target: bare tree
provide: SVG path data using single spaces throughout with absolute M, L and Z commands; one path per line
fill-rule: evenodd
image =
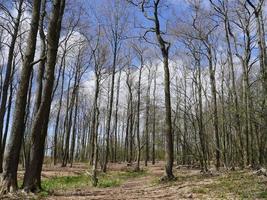
M 164 83 L 165 105 L 165 121 L 166 125 L 165 130 L 166 141 L 165 156 L 166 164 L 165 168 L 166 176 L 162 180 L 170 180 L 174 179 L 173 170 L 172 172 L 173 166 L 173 162 L 174 158 L 173 153 L 173 140 L 172 131 L 171 108 L 170 85 L 169 61 L 169 51 L 171 43 L 164 39 L 164 35 L 161 29 L 161 24 L 159 18 L 159 14 L 160 0 L 139 1 L 135 1 L 127 0 L 141 9 L 142 12 L 147 19 L 153 23 L 153 27 L 149 28 L 145 33 L 152 32 L 155 34 L 157 40 L 157 44 L 160 49 L 163 58 L 164 78 Z M 148 8 L 149 10 L 150 8 L 152 13 L 150 17 L 149 15 Z
M 13 123 L 12 127 L 11 134 L 7 148 L 4 161 L 4 170 L 2 180 L 2 189 L 1 193 L 12 191 L 16 191 L 18 187 L 17 182 L 17 172 L 19 161 L 19 156 L 23 135 L 22 129 L 23 131 L 25 113 L 27 98 L 27 94 L 29 86 L 30 76 L 31 75 L 36 45 L 36 41 L 39 23 L 41 2 L 37 0 L 33 0 L 33 6 L 31 24 L 28 37 L 26 53 L 25 54 L 20 77 L 20 83 L 16 97 L 16 103 L 14 112 L 13 117 Z
M 4 119 L 6 111 L 6 106 L 8 94 L 8 89 L 10 85 L 11 75 L 12 71 L 12 67 L 14 54 L 15 46 L 19 31 L 19 27 L 21 22 L 21 17 L 24 9 L 23 8 L 23 4 L 24 0 L 20 0 L 19 2 L 18 0 L 18 6 L 16 2 L 13 3 L 16 5 L 17 13 L 18 11 L 16 18 L 12 18 L 12 26 L 10 26 L 14 29 L 10 32 L 8 31 L 11 37 L 11 41 L 10 42 L 8 55 L 4 81 L 3 86 L 1 93 L 0 118 L 0 149 L 4 148 L 3 147 L 2 140 Z M 8 16 L 12 16 L 12 15 L 6 7 L 2 4 L 0 4 L 0 9 L 7 13 Z M 4 154 L 0 153 L 0 173 L 3 171 L 2 167 L 3 159 L 3 155 Z
M 65 6 L 65 0 L 56 0 L 53 5 L 53 7 L 49 24 L 47 37 L 48 45 L 46 68 L 45 74 L 46 80 L 44 84 L 43 93 L 40 105 L 36 114 L 35 119 L 33 123 L 31 132 L 32 140 L 32 146 L 30 156 L 29 165 L 26 169 L 23 184 L 24 190 L 28 192 L 33 191 L 40 189 L 40 182 L 37 180 L 40 180 L 44 154 L 45 138 L 46 138 L 51 104 L 54 80 L 54 74 L 55 70 L 58 47 L 59 40 L 61 29 L 61 24 L 64 12 Z M 41 133 L 39 130 L 42 126 Z

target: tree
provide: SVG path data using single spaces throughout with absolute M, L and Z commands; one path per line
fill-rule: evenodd
M 111 120 L 112 116 L 113 104 L 114 94 L 115 76 L 116 70 L 119 51 L 122 44 L 122 42 L 124 38 L 124 34 L 127 29 L 127 23 L 128 19 L 127 15 L 127 11 L 126 7 L 124 3 L 119 1 L 114 1 L 114 4 L 110 4 L 109 6 L 111 6 L 107 9 L 106 18 L 107 24 L 105 24 L 105 31 L 108 37 L 107 37 L 110 44 L 111 50 L 113 55 L 112 56 L 111 77 L 110 96 L 108 104 L 109 105 L 106 125 L 106 129 L 105 134 L 106 132 L 105 151 L 103 169 L 102 168 L 103 172 L 106 172 L 109 157 L 110 145 L 109 146 L 110 140 Z M 110 10 L 111 8 L 115 10 Z
M 166 122 L 165 131 L 166 144 L 165 151 L 165 157 L 166 163 L 165 168 L 166 176 L 162 180 L 170 180 L 174 179 L 173 171 L 173 162 L 174 158 L 173 153 L 173 138 L 172 131 L 171 108 L 170 84 L 169 59 L 169 51 L 171 43 L 164 39 L 163 33 L 161 29 L 161 24 L 159 18 L 159 8 L 160 0 L 138 1 L 131 1 L 129 0 L 127 1 L 139 7 L 146 18 L 153 23 L 153 28 L 148 29 L 146 33 L 151 32 L 155 34 L 157 41 L 159 49 L 160 48 L 163 59 L 164 77 L 164 83 L 165 105 L 165 124 Z M 150 17 L 147 11 L 150 7 L 153 13 Z
M 99 99 L 101 86 L 101 82 L 103 78 L 103 71 L 107 61 L 108 51 L 107 46 L 103 45 L 101 39 L 101 30 L 99 26 L 98 29 L 96 37 L 96 45 L 95 43 L 93 47 L 89 41 L 90 48 L 92 52 L 93 58 L 94 67 L 95 81 L 95 90 L 93 106 L 93 114 L 91 123 L 92 123 L 91 127 L 92 127 L 92 133 L 93 142 L 92 155 L 91 157 L 93 166 L 92 171 L 92 182 L 93 186 L 97 186 L 98 182 L 97 175 L 98 151 L 98 142 L 99 120 Z
M 19 28 L 23 11 L 23 4 L 24 0 L 19 0 L 18 2 L 17 13 L 18 11 L 16 18 L 11 21 L 14 23 L 12 26 L 13 29 L 11 33 L 10 31 L 11 40 L 9 48 L 7 63 L 6 67 L 5 78 L 1 94 L 0 116 L 0 149 L 4 148 L 3 147 L 2 140 L 4 119 L 6 111 L 6 106 L 8 94 L 8 89 L 10 86 L 11 75 L 12 71 L 12 67 L 14 54 L 15 46 L 19 31 Z M 8 16 L 12 16 L 10 12 L 9 14 L 8 8 L 1 4 L 0 5 L 0 9 L 7 13 Z M 3 159 L 3 155 L 1 151 L 0 156 L 0 172 L 1 174 L 3 170 L 2 167 Z M 17 2 L 13 3 L 16 4 L 16 3 Z
M 149 139 L 150 141 L 149 135 L 150 129 L 149 131 L 150 117 L 150 91 L 152 79 L 151 76 L 151 64 L 150 62 L 150 66 L 147 67 L 148 72 L 147 79 L 147 83 L 146 100 L 145 117 L 145 166 L 147 166 L 147 163 L 149 159 Z
M 48 29 L 47 40 L 48 46 L 46 67 L 46 71 L 45 76 L 46 76 L 46 80 L 44 84 L 43 93 L 40 105 L 35 117 L 32 127 L 31 133 L 32 141 L 32 146 L 30 156 L 29 165 L 26 169 L 24 177 L 23 186 L 25 191 L 30 192 L 40 189 L 40 183 L 41 171 L 43 162 L 44 154 L 45 139 L 47 134 L 47 130 L 49 118 L 50 109 L 51 105 L 54 80 L 54 74 L 56 62 L 58 47 L 59 40 L 61 28 L 61 24 L 64 12 L 65 6 L 65 0 L 55 0 L 54 2 Z M 41 126 L 41 133 L 39 130 Z
M 259 52 L 259 56 L 261 72 L 261 76 L 263 92 L 262 114 L 263 118 L 263 126 L 264 126 L 263 130 L 266 130 L 267 124 L 267 108 L 266 104 L 267 100 L 267 55 L 266 48 L 265 33 L 265 29 L 263 15 L 263 10 L 265 1 L 264 0 L 260 0 L 255 3 L 249 0 L 245 1 L 253 8 L 253 12 L 255 16 L 256 20 L 257 29 L 257 33 Z M 267 136 L 266 131 L 263 131 L 263 137 L 261 138 L 260 151 L 259 162 L 261 166 L 265 161 L 264 157 L 266 150 L 263 150 L 266 148 L 266 144 Z
M 227 53 L 229 66 L 230 68 L 232 93 L 233 97 L 234 105 L 235 124 L 235 128 L 238 136 L 241 138 L 242 131 L 241 128 L 239 103 L 237 94 L 236 85 L 236 81 L 234 67 L 233 55 L 232 51 L 231 40 L 231 29 L 229 19 L 229 6 L 230 6 L 228 1 L 222 2 L 224 1 L 218 1 L 216 4 L 214 0 L 210 0 L 211 4 L 222 20 L 224 25 L 225 36 L 227 45 Z M 241 167 L 244 167 L 243 143 L 242 139 L 240 139 L 240 140 L 240 147 L 241 147 L 240 151 L 241 159 L 240 163 Z
M 139 73 L 138 77 L 137 90 L 137 117 L 136 126 L 137 148 L 137 162 L 135 170 L 138 171 L 140 170 L 141 149 L 140 132 L 140 113 L 141 95 L 141 86 L 142 72 L 144 65 L 144 53 L 146 49 L 141 46 L 141 44 L 137 45 L 133 45 L 133 49 L 134 49 L 137 55 L 140 62 Z
M 36 41 L 39 23 L 41 2 L 37 0 L 33 0 L 33 5 L 31 23 L 27 43 L 26 53 L 25 54 L 20 77 L 20 83 L 16 97 L 16 103 L 13 116 L 13 121 L 12 128 L 9 141 L 7 148 L 6 154 L 4 160 L 4 168 L 2 180 L 2 189 L 1 193 L 12 191 L 16 191 L 18 187 L 17 182 L 17 172 L 19 161 L 19 155 L 22 142 L 23 134 L 22 130 L 23 130 L 26 105 L 28 88 L 29 88 L 29 82 L 32 69 L 35 52 L 36 45 Z

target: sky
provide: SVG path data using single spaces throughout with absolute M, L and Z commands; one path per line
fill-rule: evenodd
M 164 28 L 166 24 L 174 19 L 174 13 L 181 16 L 185 16 L 184 17 L 186 21 L 188 14 L 188 6 L 185 0 L 168 0 L 168 7 L 162 8 L 160 18 L 161 23 L 163 28 Z M 105 17 L 100 14 L 106 9 L 110 9 L 107 2 L 111 0 L 80 0 L 84 9 L 93 17 L 89 20 L 95 21 L 98 16 L 101 20 Z M 141 11 L 132 6 L 128 8 L 131 13 L 129 20 L 134 21 L 133 17 L 135 16 L 140 20 L 135 26 L 141 26 L 148 27 L 152 24 L 146 19 L 145 19 Z M 158 81 L 158 89 L 157 89 L 160 102 L 163 102 L 163 90 L 162 86 L 163 76 L 163 71 L 162 64 L 159 64 L 157 83 Z M 94 78 L 91 71 L 86 76 L 87 80 L 84 81 L 87 89 L 87 93 L 92 93 L 94 86 Z M 127 91 L 124 84 L 123 89 L 122 95 L 122 99 L 121 97 L 122 104 L 126 102 Z M 160 59 L 160 53 L 159 49 L 153 47 L 153 54 L 158 54 L 158 58 L 154 60 L 154 63 L 160 62 L 159 57 Z M 176 60 L 177 63 L 173 62 L 173 66 L 178 68 L 178 70 L 182 70 L 182 66 L 180 62 Z M 129 28 L 130 31 L 127 33 L 130 33 L 134 36 L 141 31 L 139 30 L 131 31 L 134 29 Z M 176 73 L 175 69 L 171 68 L 171 75 L 177 74 Z M 108 24 L 110 19 L 107 16 L 104 22 Z M 143 75 L 145 81 L 147 74 L 146 70 Z M 36 52 L 36 57 L 37 59 L 40 53 Z M 122 78 L 125 83 L 125 73 Z M 147 83 L 143 83 L 144 89 Z M 136 80 L 137 75 L 134 73 L 135 79 Z M 208 79 L 206 76 L 205 78 L 208 84 Z M 138 65 L 138 60 L 134 64 Z M 61 37 L 64 38 L 64 32 Z M 180 75 L 183 76 L 182 72 Z M 75 38 L 71 41 L 75 40 Z M 80 36 L 75 35 L 78 37 Z M 152 58 L 152 52 L 151 55 Z M 75 54 L 75 49 L 74 52 Z

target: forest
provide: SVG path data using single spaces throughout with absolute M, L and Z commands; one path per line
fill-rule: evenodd
M 267 7 L 265 0 L 0 0 L 0 199 L 114 199 L 248 199 L 267 199 L 267 49 L 266 45 Z

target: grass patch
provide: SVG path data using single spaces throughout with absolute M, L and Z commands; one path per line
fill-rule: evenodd
M 90 180 L 88 176 L 84 175 L 79 175 L 77 176 L 67 176 L 55 177 L 48 179 L 47 179 L 42 182 L 42 186 L 45 191 L 50 191 L 56 189 L 65 190 L 63 189 L 76 188 L 90 185 Z
M 193 188 L 192 191 L 193 193 L 206 194 L 208 193 L 208 189 L 199 187 L 195 188 Z
M 81 174 L 83 175 L 71 176 L 59 176 L 43 180 L 42 182 L 42 186 L 43 190 L 40 194 L 40 196 L 47 196 L 57 190 L 67 190 L 71 189 L 88 187 L 92 187 L 90 179 L 90 177 L 85 174 Z M 120 172 L 117 172 L 99 173 L 98 177 L 99 181 L 97 187 L 101 188 L 116 187 L 120 186 L 121 184 L 129 179 L 145 176 L 148 173 L 145 171 L 136 172 L 132 171 L 124 171 Z
M 257 196 L 258 198 L 263 199 L 267 199 L 267 191 L 262 191 L 264 192 L 260 192 Z
M 102 188 L 115 187 L 120 186 L 121 184 L 121 180 L 117 179 L 100 179 L 98 185 L 98 187 Z
M 227 196 L 232 197 L 239 199 L 254 199 L 259 198 L 263 199 L 267 197 L 267 193 L 265 184 L 264 184 L 260 178 L 254 175 L 250 174 L 246 172 L 238 171 L 240 172 L 231 172 L 227 174 L 218 177 L 213 180 L 215 181 L 210 184 L 206 185 L 203 185 L 202 189 L 203 188 L 206 192 L 207 193 L 211 193 L 217 198 L 226 198 Z
M 111 187 L 116 187 L 121 185 L 121 184 L 129 179 L 140 177 L 147 175 L 147 171 L 142 170 L 138 172 L 132 171 L 125 171 L 117 172 L 101 173 L 98 178 L 99 178 L 99 180 L 98 187 L 102 188 Z
M 147 171 L 143 170 L 141 170 L 137 172 L 135 171 L 129 171 L 119 172 L 115 173 L 115 177 L 117 174 L 118 178 L 123 179 L 135 178 L 140 177 L 147 175 Z

